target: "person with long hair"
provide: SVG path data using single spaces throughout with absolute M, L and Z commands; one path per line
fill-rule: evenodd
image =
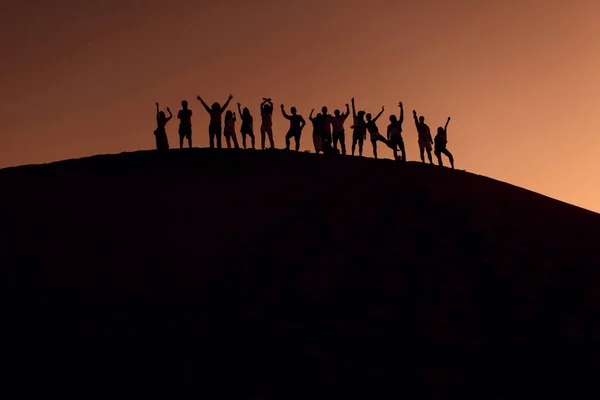
M 234 98 L 230 93 L 228 99 L 222 107 L 218 102 L 213 103 L 210 108 L 198 94 L 197 98 L 202 104 L 207 112 L 210 116 L 210 121 L 208 130 L 209 132 L 210 148 L 215 148 L 215 138 L 217 143 L 217 148 L 221 149 L 222 121 L 222 114 L 227 108 L 230 102 Z
M 237 103 L 238 111 L 242 121 L 242 126 L 241 124 L 240 132 L 242 136 L 242 143 L 245 150 L 246 148 L 246 136 L 250 136 L 251 140 L 252 149 L 255 149 L 255 136 L 253 130 L 253 118 L 249 111 L 248 107 L 244 107 L 243 112 L 240 103 Z
M 157 127 L 154 133 L 156 141 L 156 146 L 157 150 L 162 151 L 169 150 L 169 146 L 168 139 L 166 132 L 166 124 L 170 121 L 173 116 L 169 107 L 166 108 L 169 114 L 168 118 L 164 111 L 160 111 L 158 102 L 156 102 L 156 117 Z
M 446 147 L 447 145 L 447 128 L 450 121 L 450 117 L 448 117 L 447 121 L 444 127 L 438 127 L 436 136 L 434 140 L 435 142 L 435 148 L 434 152 L 438 160 L 439 166 L 443 166 L 441 155 L 442 154 L 446 155 L 449 159 L 452 169 L 454 169 L 454 160 L 453 156 Z

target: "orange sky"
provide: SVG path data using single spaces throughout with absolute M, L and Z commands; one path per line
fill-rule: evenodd
M 206 147 L 208 117 L 194 97 L 200 93 L 207 102 L 224 101 L 229 93 L 250 109 L 259 121 L 258 106 L 263 96 L 272 97 L 277 106 L 274 121 L 276 147 L 283 147 L 287 123 L 279 114 L 279 104 L 295 105 L 306 118 L 313 107 L 341 108 L 355 95 L 357 107 L 376 114 L 383 104 L 387 109 L 379 124 L 382 132 L 399 99 L 405 103 L 404 137 L 409 161 L 418 159 L 416 132 L 411 116 L 413 108 L 423 115 L 433 131 L 451 115 L 448 147 L 455 156 L 457 167 L 504 181 L 600 212 L 600 170 L 594 154 L 600 146 L 600 123 L 596 110 L 600 103 L 600 2 L 593 0 L 509 0 L 503 1 L 465 0 L 374 0 L 368 1 L 308 0 L 292 2 L 271 0 L 159 1 L 155 0 L 45 1 L 3 0 L 0 6 L 2 59 L 0 79 L 0 167 L 154 148 L 155 100 L 177 112 L 181 99 L 188 99 L 194 112 L 194 145 Z M 178 146 L 177 121 L 166 126 L 172 148 Z M 313 148 L 309 125 L 302 138 L 301 150 Z M 380 156 L 390 158 L 391 150 L 380 146 Z M 365 155 L 373 155 L 367 141 Z

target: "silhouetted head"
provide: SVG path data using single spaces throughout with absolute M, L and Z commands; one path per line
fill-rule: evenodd
M 295 107 L 291 107 L 291 108 L 290 110 L 292 115 L 296 115 L 297 111 Z
M 422 123 L 424 123 L 425 119 L 423 116 L 420 116 L 419 118 L 419 122 Z
M 444 134 L 444 128 L 442 127 L 438 127 L 437 130 L 438 134 Z
M 390 122 L 394 123 L 397 122 L 397 117 L 395 115 L 391 115 L 389 118 Z
M 250 114 L 249 110 L 246 106 L 243 110 L 243 115 L 245 116 L 249 116 Z
M 161 119 L 165 119 L 166 117 L 166 115 L 164 111 L 160 111 L 159 114 L 159 118 Z
M 335 116 L 339 116 L 340 115 L 340 111 L 341 110 L 338 109 L 334 110 L 334 114 Z
M 366 111 L 361 111 L 363 110 L 359 111 L 357 114 L 357 117 L 362 120 L 363 118 L 364 120 L 365 112 Z
M 314 118 L 320 118 L 323 116 L 321 115 L 323 114 L 319 113 L 315 115 L 317 116 Z
M 323 106 L 322 109 L 322 113 L 323 115 L 327 115 L 328 111 L 328 108 L 325 106 Z
M 371 121 L 372 117 L 373 116 L 369 113 L 367 113 L 366 116 L 367 121 Z
M 213 111 L 214 110 L 219 110 L 221 107 L 219 103 L 218 102 L 214 102 L 216 103 L 213 103 L 211 107 Z
M 272 107 L 268 104 L 267 103 L 264 107 L 264 111 L 268 113 L 272 112 Z
M 233 114 L 231 110 L 227 110 L 225 116 L 225 120 L 229 120 L 233 119 Z
M 183 109 L 187 109 L 188 107 L 188 102 L 185 100 L 184 99 L 181 103 L 181 104 L 183 108 Z

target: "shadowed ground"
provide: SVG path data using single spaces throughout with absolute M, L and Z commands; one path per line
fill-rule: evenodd
M 536 396 L 587 383 L 594 375 L 583 364 L 593 356 L 587 347 L 600 337 L 599 215 L 489 178 L 427 165 L 348 157 L 331 158 L 304 153 L 195 149 L 159 154 L 153 151 L 102 156 L 0 170 L 1 271 L 4 315 L 3 342 L 14 378 L 38 382 L 100 382 L 105 387 L 116 387 L 122 382 L 218 384 L 221 390 L 273 398 L 332 390 L 336 397 L 385 391 L 417 398 L 453 394 L 506 399 L 533 389 Z

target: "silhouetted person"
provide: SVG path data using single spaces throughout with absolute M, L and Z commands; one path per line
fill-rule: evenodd
M 253 131 L 253 118 L 249 111 L 248 107 L 244 107 L 243 112 L 242 112 L 240 103 L 237 103 L 239 113 L 241 117 L 242 123 L 241 127 L 240 132 L 242 136 L 242 141 L 244 149 L 246 149 L 246 135 L 250 136 L 251 138 L 252 149 L 255 149 L 255 137 Z
M 367 123 L 366 121 L 366 127 L 370 135 L 370 139 L 372 144 L 374 158 L 378 158 L 377 151 L 377 142 L 380 141 L 384 143 L 391 148 L 392 146 L 389 141 L 382 136 L 379 132 L 379 128 L 377 127 L 376 122 L 383 113 L 385 108 L 383 106 L 381 110 L 373 119 L 370 113 L 366 114 Z
M 350 105 L 346 104 L 346 112 L 341 114 L 339 109 L 336 109 L 332 118 L 333 142 L 333 147 L 337 150 L 338 141 L 341 146 L 341 152 L 344 156 L 346 154 L 345 137 L 345 132 L 344 125 L 345 121 L 349 115 L 349 106 Z
M 270 98 L 263 98 L 263 101 L 260 106 L 261 110 L 261 116 L 262 120 L 261 127 L 261 141 L 262 149 L 265 150 L 265 134 L 268 135 L 271 149 L 275 148 L 274 144 L 272 126 L 272 122 L 273 104 Z
M 234 146 L 237 150 L 239 147 L 235 130 L 236 115 L 231 110 L 227 110 L 225 115 L 225 119 L 224 134 L 228 148 L 231 148 L 231 142 L 233 139 Z
M 229 95 L 228 99 L 222 107 L 220 105 L 218 102 L 213 103 L 211 107 L 208 106 L 198 94 L 197 98 L 202 104 L 210 116 L 209 131 L 210 148 L 214 148 L 214 143 L 215 137 L 217 142 L 217 148 L 221 148 L 222 120 L 222 114 L 227 108 L 233 96 Z
M 157 127 L 154 133 L 156 141 L 156 146 L 157 150 L 162 151 L 169 150 L 169 145 L 167 136 L 166 131 L 166 124 L 172 119 L 172 114 L 169 107 L 167 107 L 167 111 L 169 112 L 169 116 L 167 118 L 164 112 L 159 110 L 159 103 L 156 103 L 156 113 Z
M 417 114 L 415 110 L 413 110 L 413 115 L 418 134 L 418 140 L 420 152 L 420 157 L 423 163 L 425 162 L 424 155 L 424 151 L 427 150 L 428 158 L 431 164 L 433 164 L 431 152 L 433 142 L 429 127 L 424 123 L 425 119 L 423 116 L 417 117 Z
M 443 167 L 442 157 L 441 159 L 441 154 L 445 154 L 449 159 L 453 170 L 454 168 L 454 162 L 453 155 L 448 151 L 446 147 L 447 143 L 447 128 L 450 121 L 450 117 L 448 117 L 447 121 L 444 127 L 438 127 L 437 134 L 435 138 L 435 154 L 438 160 L 439 165 Z
M 191 123 L 192 111 L 188 107 L 188 103 L 185 99 L 181 102 L 182 108 L 179 112 L 177 117 L 180 121 L 179 130 L 180 144 L 180 148 L 183 148 L 184 139 L 187 138 L 188 142 L 189 148 L 192 148 L 192 127 Z
M 320 131 L 322 139 L 324 153 L 330 154 L 334 152 L 332 144 L 332 121 L 333 117 L 328 113 L 328 108 L 323 105 L 321 115 L 321 126 Z
M 291 115 L 286 114 L 283 103 L 281 106 L 281 110 L 284 117 L 285 118 L 290 121 L 290 127 L 288 132 L 285 137 L 286 143 L 286 150 L 289 150 L 290 144 L 290 139 L 294 138 L 296 143 L 295 150 L 298 151 L 300 147 L 300 142 L 302 130 L 306 124 L 306 122 L 302 116 L 298 114 L 295 107 L 290 107 Z
M 394 159 L 398 160 L 398 149 L 400 149 L 401 153 L 400 161 L 406 162 L 406 157 L 405 148 L 402 136 L 402 126 L 404 114 L 403 111 L 403 106 L 402 102 L 399 103 L 400 111 L 399 120 L 393 113 L 389 118 L 391 123 L 388 125 L 387 132 L 387 136 L 388 140 L 393 147 Z
M 322 137 L 320 132 L 322 123 L 321 119 L 321 115 L 319 112 L 314 118 L 313 116 L 314 108 L 309 115 L 309 119 L 313 126 L 313 131 L 312 136 L 316 155 L 324 151 Z
M 353 124 L 351 128 L 353 129 L 352 148 L 352 155 L 356 154 L 355 153 L 355 149 L 357 142 L 359 146 L 359 155 L 362 156 L 364 139 L 366 139 L 366 123 L 364 119 L 365 112 L 361 110 L 356 114 L 354 98 L 352 98 Z

